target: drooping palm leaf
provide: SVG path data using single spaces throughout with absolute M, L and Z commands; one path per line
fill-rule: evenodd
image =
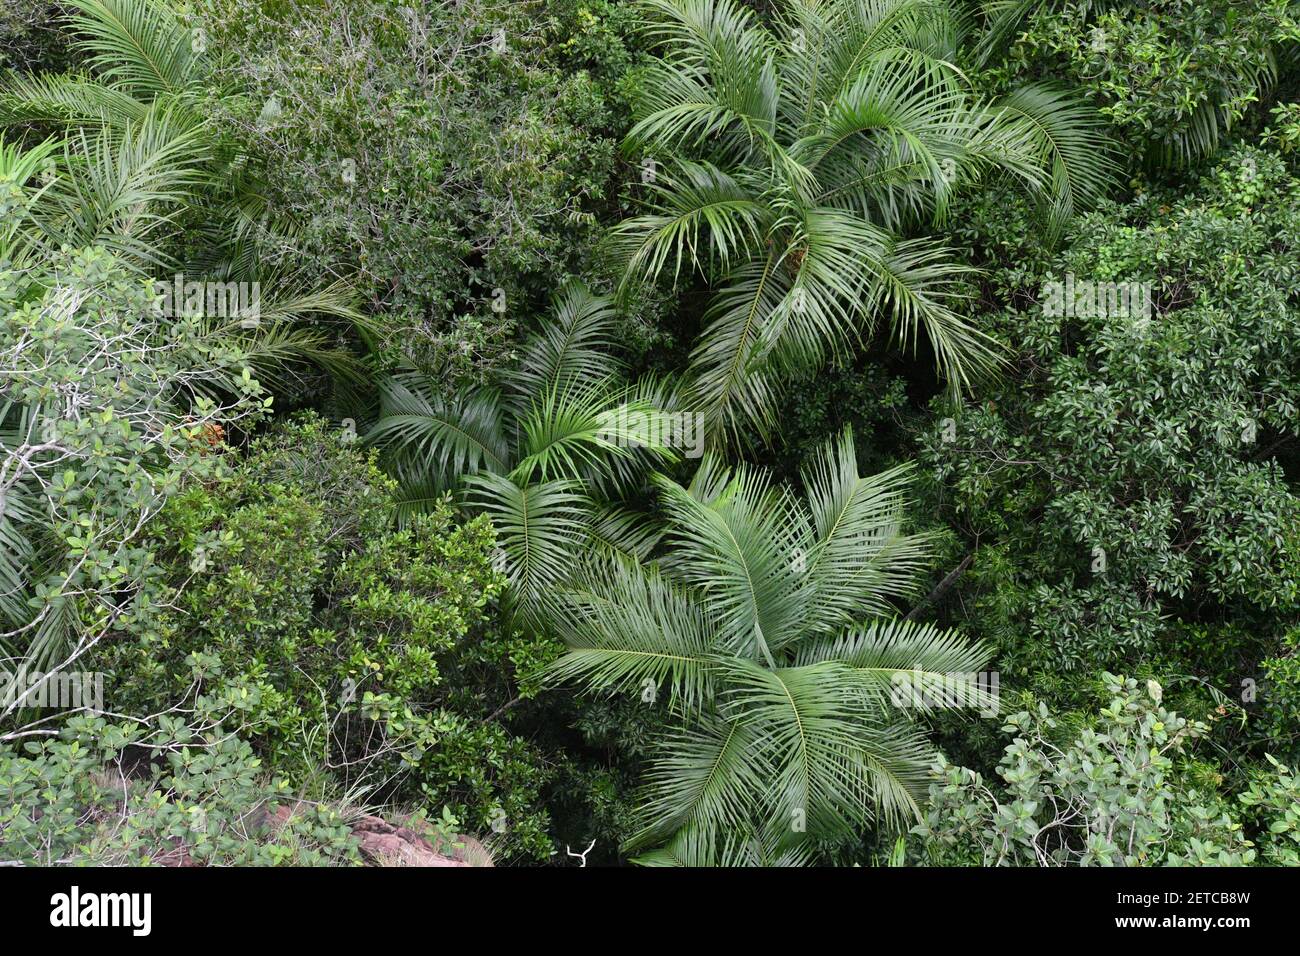
M 1023 85 L 993 105 L 990 110 L 995 119 L 986 140 L 998 156 L 1024 156 L 1032 160 L 1034 166 L 1048 171 L 1047 185 L 1042 186 L 1031 180 L 1027 184 L 1042 200 L 1050 238 L 1059 237 L 1077 210 L 1085 209 L 1104 197 L 1113 185 L 1119 169 L 1114 153 L 1103 133 L 1105 123 L 1095 109 L 1070 92 L 1046 83 Z
M 657 699 L 662 688 L 668 703 L 695 712 L 712 694 L 715 640 L 708 618 L 681 589 L 663 578 L 658 571 L 621 559 L 595 562 L 582 577 L 580 586 L 561 590 L 556 598 L 554 620 L 558 634 L 570 649 L 548 672 L 554 682 L 575 681 L 593 690 L 607 692 L 621 691 Z

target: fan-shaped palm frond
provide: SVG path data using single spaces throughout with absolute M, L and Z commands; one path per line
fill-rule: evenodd
M 835 840 L 874 821 L 897 828 L 916 813 L 933 753 L 913 719 L 941 707 L 987 708 L 991 700 L 976 687 L 963 694 L 948 694 L 988 660 L 988 650 L 947 632 L 894 618 L 888 600 L 915 587 L 925 541 L 900 529 L 905 479 L 901 470 L 864 478 L 858 470 L 851 438 L 846 434 L 827 446 L 808 468 L 803 498 L 749 467 L 729 468 L 707 455 L 688 488 L 657 478 L 667 529 L 651 560 L 610 558 L 590 564 L 549 610 L 569 650 L 549 671 L 552 681 L 573 681 L 595 692 L 664 695 L 681 728 L 665 737 L 646 774 L 638 829 L 627 848 L 662 847 L 637 859 L 649 865 L 730 860 L 806 862 L 813 856 L 808 837 Z
M 653 280 L 670 268 L 675 279 L 699 272 L 714 294 L 691 360 L 691 393 L 712 434 L 741 442 L 771 425 L 786 381 L 815 371 L 883 327 L 906 349 L 927 341 L 943 374 L 955 389 L 970 385 L 999 367 L 997 344 L 960 315 L 968 273 L 951 252 L 913 233 L 945 218 L 957 188 L 998 167 L 1020 178 L 1043 203 L 1052 232 L 1106 189 L 1110 170 L 1094 113 L 1074 100 L 1031 87 L 991 109 L 973 99 L 970 84 L 954 61 L 969 21 L 960 7 L 946 0 L 822 0 L 784 5 L 769 28 L 735 0 L 650 0 L 648 35 L 663 55 L 650 69 L 627 146 L 649 153 L 647 209 L 615 229 L 610 246 L 624 260 L 624 283 Z
M 450 392 L 425 376 L 406 372 L 381 380 L 381 416 L 365 437 L 379 447 L 401 483 L 399 517 L 406 517 L 436 500 L 436 493 L 451 488 L 464 489 L 466 505 L 489 513 L 497 527 L 503 568 L 516 598 L 529 615 L 556 598 L 559 586 L 570 579 L 585 551 L 644 557 L 659 536 L 652 524 L 617 505 L 616 497 L 643 484 L 647 464 L 677 458 L 678 419 L 662 405 L 675 401 L 671 382 L 647 380 L 627 388 L 617 381 L 617 363 L 604 353 L 613 325 L 612 303 L 575 282 L 563 287 L 553 300 L 554 321 L 535 332 L 521 347 L 519 366 L 503 374 L 497 387 Z

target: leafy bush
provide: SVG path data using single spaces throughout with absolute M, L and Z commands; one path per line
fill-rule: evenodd
M 1197 675 L 1232 693 L 1295 622 L 1300 603 L 1300 502 L 1288 477 L 1294 468 L 1300 395 L 1292 294 L 1300 189 L 1280 157 L 1241 148 L 1230 155 L 1187 197 L 1143 195 L 1126 207 L 1112 207 L 1082 220 L 1079 238 L 1044 274 L 1032 278 L 1014 264 L 1000 280 L 1005 310 L 989 316 L 1019 348 L 1020 376 L 982 401 L 930 421 L 921 455 L 933 479 L 931 500 L 955 533 L 949 564 L 978 549 L 960 590 L 966 625 L 998 643 L 1007 672 L 1027 678 L 1049 699 L 1067 699 L 1080 674 L 1122 667 Z M 1061 316 L 1048 307 L 1051 281 L 1085 292 L 1101 283 L 1150 283 L 1150 309 L 1091 308 L 1083 295 Z M 1208 639 L 1191 639 L 1199 626 Z
M 58 69 L 65 65 L 68 50 L 52 25 L 58 7 L 57 0 L 7 0 L 0 12 L 0 69 Z
M 986 784 L 979 773 L 939 761 L 924 822 L 912 831 L 925 841 L 924 855 L 933 863 L 974 865 L 1146 865 L 1246 865 L 1262 859 L 1274 864 L 1300 862 L 1300 819 L 1295 811 L 1300 785 L 1287 768 L 1270 759 L 1274 771 L 1263 773 L 1233 805 L 1206 786 L 1206 771 L 1189 761 L 1191 743 L 1211 730 L 1207 724 L 1182 717 L 1162 707 L 1161 685 L 1103 675 L 1109 701 L 1094 721 L 1079 729 L 1050 716 L 1045 704 L 1007 717 L 1005 731 L 1016 734 L 997 767 L 1001 785 Z M 1257 820 L 1253 842 L 1248 839 L 1239 808 L 1246 808 Z
M 1247 5 L 1225 0 L 1154 0 L 1099 4 L 1090 0 L 1073 0 L 1059 4 L 1001 4 L 1002 10 L 1031 10 L 1007 56 L 1007 65 L 1018 75 L 1065 77 L 1092 96 L 1125 142 L 1136 141 L 1150 163 L 1182 166 L 1212 153 L 1220 142 L 1278 79 L 1278 56 L 1300 36 L 1286 0 L 1268 0 Z
M 371 344 L 384 360 L 438 374 L 476 375 L 508 358 L 513 328 L 568 275 L 586 267 L 618 173 L 614 150 L 623 107 L 616 87 L 632 56 L 620 38 L 630 13 L 610 3 L 519 3 L 491 0 L 415 5 L 389 0 L 370 3 L 205 1 L 199 18 L 213 48 L 228 53 L 211 82 L 217 121 L 244 145 L 255 168 L 267 170 L 268 206 L 295 226 L 290 235 L 269 238 L 277 257 L 323 274 L 359 274 L 375 316 Z
M 0 269 L 0 489 L 0 618 L 4 623 L 0 656 L 46 671 L 60 661 L 67 668 L 115 629 L 146 624 L 156 606 L 149 555 L 142 547 L 146 526 L 187 477 L 204 478 L 220 470 L 210 442 L 225 429 L 247 424 L 266 411 L 261 391 L 238 348 L 212 340 L 200 319 L 179 319 L 164 331 L 154 319 L 150 287 L 101 248 L 62 252 L 38 266 Z M 0 721 L 9 724 L 23 709 L 19 700 L 0 709 Z
M 57 736 L 27 742 L 21 752 L 7 745 L 0 752 L 0 860 L 28 865 L 338 865 L 361 864 L 356 841 L 336 809 L 299 803 L 284 780 L 268 780 L 247 742 L 222 732 L 194 733 L 173 717 L 161 721 L 158 732 L 147 732 L 138 722 L 108 723 L 101 716 L 71 718 Z M 273 819 L 273 813 L 285 801 L 298 808 L 284 822 Z
M 372 457 L 350 444 L 351 433 L 309 416 L 254 442 L 228 480 L 199 483 L 177 497 L 157 520 L 147 547 L 164 569 L 172 592 L 161 600 L 169 609 L 156 630 L 107 648 L 100 665 L 111 676 L 113 705 L 134 714 L 193 697 L 202 711 L 247 737 L 273 770 L 304 782 L 320 777 L 375 799 L 446 806 L 471 828 L 506 832 L 518 851 L 545 857 L 551 849 L 536 792 L 548 775 L 537 752 L 494 720 L 493 713 L 517 695 L 530 696 L 538 688 L 526 677 L 546 660 L 546 644 L 494 630 L 485 615 L 505 581 L 492 567 L 495 536 L 485 517 L 458 524 L 445 501 L 399 530 L 392 527 L 393 483 L 378 470 Z

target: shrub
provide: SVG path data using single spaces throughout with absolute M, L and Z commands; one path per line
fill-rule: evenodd
M 1217 777 L 1189 759 L 1191 744 L 1211 730 L 1208 724 L 1179 716 L 1163 707 L 1161 685 L 1151 680 L 1142 688 L 1136 680 L 1104 676 L 1109 701 L 1087 725 L 1076 729 L 1052 717 L 1045 705 L 1008 716 L 1004 730 L 1017 735 L 1006 748 L 996 771 L 1001 783 L 985 782 L 980 773 L 938 762 L 925 820 L 912 831 L 925 840 L 924 854 L 932 863 L 973 865 L 1146 865 L 1247 865 L 1262 860 L 1275 864 L 1296 861 L 1300 822 L 1295 809 L 1300 787 L 1287 768 L 1269 757 L 1273 770 L 1262 773 L 1234 805 L 1212 789 Z M 1257 820 L 1252 843 L 1242 822 L 1242 807 Z
M 158 732 L 147 732 L 136 722 L 108 723 L 101 716 L 71 718 L 57 736 L 26 743 L 22 753 L 7 745 L 0 748 L 0 859 L 28 865 L 78 864 L 83 865 L 360 865 L 357 843 L 336 808 L 292 802 L 299 808 L 283 823 L 272 821 L 277 806 L 293 797 L 287 781 L 268 779 L 246 740 L 218 732 L 194 733 L 174 718 L 161 720 Z
M 608 216 L 616 170 L 615 145 L 625 109 L 616 87 L 632 56 L 621 39 L 631 12 L 604 2 L 547 4 L 470 0 L 455 4 L 258 2 L 205 0 L 201 16 L 214 48 L 229 52 L 212 84 L 218 121 L 246 146 L 253 166 L 266 172 L 268 205 L 294 224 L 293 234 L 273 240 L 280 256 L 323 274 L 358 272 L 374 313 L 373 347 L 386 362 L 472 377 L 508 358 L 514 327 L 557 288 L 565 275 L 587 268 L 602 215 Z
M 492 716 L 515 697 L 537 692 L 527 676 L 546 659 L 546 644 L 496 630 L 488 614 L 505 581 L 492 567 L 495 535 L 486 517 L 458 523 L 447 501 L 400 529 L 392 527 L 392 483 L 377 469 L 372 455 L 349 443 L 350 433 L 306 416 L 255 442 L 227 481 L 198 484 L 176 499 L 155 524 L 149 547 L 165 569 L 173 593 L 163 602 L 172 608 L 156 631 L 119 643 L 101 658 L 111 677 L 113 706 L 140 714 L 192 696 L 203 711 L 247 738 L 273 771 L 307 783 L 319 777 L 377 800 L 447 807 L 471 829 L 505 831 L 517 851 L 545 857 L 551 849 L 537 792 L 548 776 L 540 755 Z
M 1024 679 L 1049 699 L 1077 706 L 1079 679 L 1105 668 L 1197 675 L 1235 697 L 1243 677 L 1259 677 L 1259 660 L 1275 652 L 1300 610 L 1300 502 L 1289 479 L 1299 449 L 1295 410 L 1300 404 L 1292 285 L 1300 188 L 1279 156 L 1243 147 L 1233 152 L 1186 197 L 1150 194 L 1085 218 L 1073 245 L 1035 280 L 1014 265 L 992 283 L 1003 308 L 988 315 L 1017 350 L 1020 376 L 966 409 L 940 411 L 925 430 L 922 458 L 931 478 L 929 501 L 962 543 L 952 549 L 949 567 L 979 547 L 957 590 L 962 624 L 999 644 L 1006 676 Z M 1086 296 L 1059 315 L 1047 308 L 1052 281 L 1078 289 L 1106 282 L 1151 283 L 1150 311 L 1087 307 Z

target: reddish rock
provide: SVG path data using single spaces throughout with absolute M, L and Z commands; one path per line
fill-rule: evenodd
M 476 840 L 470 837 L 455 837 L 448 841 L 451 845 L 443 846 L 444 841 L 426 824 L 422 825 L 424 834 L 408 827 L 390 823 L 377 816 L 366 815 L 351 823 L 352 834 L 359 840 L 361 854 L 370 864 L 386 866 L 435 867 L 492 866 L 490 853 Z M 153 856 L 156 864 L 169 867 L 186 867 L 203 865 L 192 859 L 187 849 L 180 840 L 173 840 L 172 845 Z M 274 830 L 286 825 L 302 805 L 279 804 L 274 810 L 265 811 L 263 821 Z
M 428 840 L 411 829 L 391 824 L 378 817 L 366 816 L 352 824 L 352 832 L 360 841 L 362 854 L 372 863 L 389 866 L 447 867 L 467 867 L 471 864 L 463 860 L 441 855 Z

